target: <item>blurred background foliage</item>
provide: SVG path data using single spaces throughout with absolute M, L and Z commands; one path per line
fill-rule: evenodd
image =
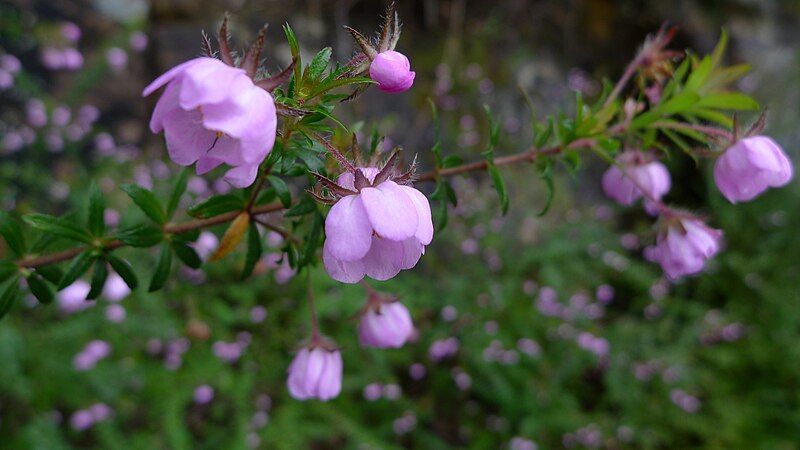
M 357 344 L 354 318 L 364 299 L 362 288 L 334 283 L 317 267 L 311 275 L 325 331 L 343 347 L 345 374 L 343 395 L 328 403 L 293 401 L 284 387 L 286 369 L 297 342 L 308 334 L 305 274 L 294 278 L 272 252 L 248 281 L 238 279 L 242 255 L 204 266 L 204 272 L 180 271 L 161 293 L 134 292 L 118 304 L 104 298 L 73 314 L 29 300 L 0 322 L 0 447 L 12 449 L 109 448 L 145 449 L 296 448 L 709 448 L 800 449 L 800 207 L 798 182 L 746 205 L 729 205 L 715 190 L 708 163 L 698 166 L 677 152 L 669 161 L 674 187 L 667 200 L 703 208 L 714 226 L 726 230 L 726 249 L 705 274 L 670 285 L 640 251 L 653 240 L 647 215 L 613 206 L 598 189 L 603 163 L 589 158 L 575 175 L 559 169 L 554 206 L 545 217 L 537 217 L 547 191 L 529 167 L 506 170 L 512 211 L 501 218 L 491 183 L 478 173 L 456 180 L 459 201 L 446 231 L 439 233 L 416 269 L 375 287 L 398 295 L 411 309 L 420 337 L 401 350 L 363 350 Z M 371 90 L 360 101 L 337 110 L 366 139 L 375 132 L 416 154 L 427 168 L 434 134 L 427 98 L 439 105 L 445 153 L 478 160 L 487 138 L 485 103 L 501 118 L 504 130 L 497 156 L 526 147 L 530 137 L 529 113 L 518 86 L 531 93 L 540 117 L 570 106 L 574 89 L 596 96 L 603 77 L 617 77 L 646 35 L 666 20 L 681 26 L 675 46 L 710 52 L 723 26 L 730 34 L 729 62 L 749 62 L 754 69 L 738 86 L 769 107 L 769 132 L 797 162 L 800 112 L 800 1 L 520 1 L 417 0 L 399 2 L 405 29 L 398 48 L 411 58 L 418 82 L 410 93 L 393 97 Z M 0 54 L 14 54 L 23 62 L 12 87 L 0 92 L 0 201 L 6 211 L 64 213 L 85 203 L 89 179 L 98 181 L 123 224 L 136 218 L 117 184 L 134 181 L 166 194 L 177 168 L 166 164 L 162 139 L 146 129 L 153 99 L 140 99 L 141 88 L 167 67 L 199 54 L 200 29 L 214 30 L 224 11 L 231 11 L 235 40 L 246 43 L 268 21 L 267 67 L 278 68 L 290 60 L 278 25 L 290 21 L 308 55 L 329 44 L 341 61 L 354 51 L 341 25 L 373 30 L 384 5 L 379 1 L 7 0 L 0 3 Z M 67 46 L 59 32 L 64 21 L 77 23 L 83 34 L 75 46 L 84 56 L 80 70 L 52 70 L 44 61 L 45 49 Z M 94 339 L 108 342 L 110 351 L 91 368 L 82 368 L 76 359 Z M 221 188 L 210 180 L 190 179 L 191 203 Z M 31 102 L 38 99 L 50 120 L 40 128 L 29 127 Z M 81 106 L 96 106 L 100 118 L 79 125 Z M 64 105 L 73 115 L 61 126 L 55 117 Z M 132 262 L 141 272 L 153 265 L 153 257 Z M 141 49 L 138 32 L 144 32 L 150 44 Z

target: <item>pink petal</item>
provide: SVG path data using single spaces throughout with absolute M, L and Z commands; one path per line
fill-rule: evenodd
M 167 147 L 170 157 L 175 163 L 182 165 L 190 165 L 204 155 L 214 142 L 215 134 L 203 128 L 200 121 L 200 113 L 196 111 L 187 111 L 176 109 L 164 116 L 163 123 Z
M 360 195 L 350 195 L 339 200 L 331 209 L 325 221 L 325 230 L 326 236 L 325 247 L 332 256 L 341 261 L 354 261 L 363 258 L 369 250 L 372 240 L 372 227 Z
M 201 62 L 186 69 L 183 76 L 180 97 L 180 104 L 183 109 L 189 110 L 194 109 L 202 105 L 209 105 L 222 102 L 230 97 L 235 93 L 234 88 L 241 88 L 242 82 L 249 79 L 244 70 L 228 66 L 220 60 L 209 58 L 201 58 Z
M 160 76 L 145 88 L 142 93 L 142 96 L 146 97 L 162 86 L 171 81 L 186 70 L 203 61 L 212 58 L 196 58 L 176 66 Z
M 417 231 L 419 221 L 415 205 L 402 188 L 392 181 L 386 181 L 374 188 L 364 188 L 361 192 L 361 197 L 372 227 L 380 237 L 393 241 L 402 241 L 414 235 Z
M 174 110 L 179 108 L 178 97 L 180 90 L 180 81 L 169 84 L 162 95 L 157 102 L 150 120 L 150 128 L 153 133 L 160 133 L 163 129 L 163 122 L 164 116 Z
M 358 260 L 347 262 L 336 259 L 329 251 L 326 243 L 323 247 L 323 263 L 329 275 L 335 280 L 343 283 L 347 283 L 351 284 L 360 281 L 364 277 L 366 272 L 363 260 Z
M 416 189 L 409 186 L 400 186 L 403 191 L 408 195 L 415 207 L 418 218 L 418 224 L 415 236 L 422 245 L 428 245 L 432 241 L 434 230 L 432 221 L 430 204 L 426 196 Z
M 240 189 L 245 188 L 253 184 L 257 176 L 259 167 L 258 163 L 253 165 L 245 165 L 232 168 L 225 173 L 224 180 L 232 185 L 232 186 Z
M 373 237 L 372 243 L 370 250 L 364 258 L 363 262 L 367 275 L 372 278 L 381 281 L 390 279 L 397 275 L 403 268 L 405 262 L 405 251 L 403 242 L 399 242 L 381 238 Z

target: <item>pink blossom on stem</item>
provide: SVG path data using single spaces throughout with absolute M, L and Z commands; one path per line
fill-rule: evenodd
M 714 176 L 716 184 L 722 194 L 732 203 L 752 200 L 770 187 L 780 187 L 786 185 L 793 178 L 793 169 L 791 161 L 776 142 L 767 136 L 752 136 L 740 140 L 727 149 L 716 161 L 714 168 Z
M 720 243 L 723 232 L 708 226 L 699 219 L 691 217 L 669 217 L 665 228 L 658 236 L 656 246 L 651 250 L 651 255 L 660 265 L 669 278 L 674 279 L 687 275 L 698 273 L 704 268 L 706 261 L 713 257 L 720 249 Z
M 389 348 L 401 348 L 412 335 L 414 331 L 412 320 L 408 309 L 398 301 L 390 302 L 382 302 L 378 301 L 368 307 L 366 312 L 361 317 L 358 329 L 359 341 L 364 347 Z
M 271 151 L 275 140 L 277 117 L 274 102 L 270 94 L 255 85 L 243 69 L 231 67 L 216 59 L 202 57 L 190 60 L 171 69 L 147 86 L 143 92 L 145 97 L 163 86 L 167 85 L 153 112 L 149 127 L 155 134 L 164 130 L 169 156 L 175 163 L 185 166 L 196 164 L 198 174 L 203 174 L 223 164 L 233 167 L 225 173 L 225 180 L 237 188 L 249 187 L 255 180 L 259 165 Z
M 353 283 L 360 281 L 365 275 L 377 280 L 386 280 L 392 278 L 402 270 L 414 267 L 433 237 L 433 227 L 429 202 L 421 192 L 411 187 L 386 180 L 374 187 L 363 187 L 358 194 L 343 197 L 331 208 L 325 223 L 326 238 L 323 249 L 323 263 L 331 277 L 340 282 Z M 337 181 L 340 186 L 355 191 L 353 174 L 348 172 L 341 175 Z M 377 168 L 360 168 L 362 172 L 371 182 L 379 172 Z
M 330 350 L 317 346 L 302 348 L 297 354 L 289 367 L 288 372 L 287 386 L 292 397 L 299 400 L 305 400 L 315 398 L 324 401 L 337 397 L 341 391 L 343 364 L 340 350 Z
M 378 83 L 378 88 L 383 91 L 391 93 L 397 93 L 406 91 L 412 86 L 415 78 L 415 72 L 410 70 L 410 62 L 406 56 L 394 50 L 389 50 L 377 54 L 369 68 L 370 77 Z
M 72 22 L 63 22 L 60 27 L 60 31 L 62 36 L 68 41 L 72 43 L 78 42 L 81 37 L 81 30 L 79 26 Z
M 627 150 L 616 157 L 617 165 L 610 166 L 603 176 L 602 181 L 603 190 L 608 196 L 624 206 L 629 206 L 642 197 L 651 201 L 659 201 L 670 190 L 671 182 L 669 173 L 664 165 L 647 154 L 636 150 Z

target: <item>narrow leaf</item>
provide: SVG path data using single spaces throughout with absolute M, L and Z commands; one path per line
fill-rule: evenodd
M 30 291 L 41 304 L 48 304 L 52 302 L 54 298 L 54 293 L 47 283 L 35 273 L 31 273 L 26 279 Z
M 306 70 L 305 79 L 315 80 L 319 78 L 328 66 L 331 56 L 332 51 L 331 47 L 326 47 L 317 53 Z
M 491 176 L 494 187 L 497 193 L 500 200 L 500 204 L 502 213 L 504 215 L 508 212 L 509 204 L 509 200 L 506 188 L 503 180 L 499 170 L 493 163 L 489 167 L 489 171 Z
M 248 227 L 250 220 L 249 214 L 246 212 L 241 212 L 234 220 L 224 234 L 217 249 L 210 259 L 212 261 L 217 261 L 233 251 L 242 239 Z
M 15 278 L 10 281 L 0 296 L 0 320 L 6 315 L 13 305 L 19 293 L 19 281 Z
M 78 255 L 69 266 L 66 272 L 58 284 L 58 289 L 59 291 L 70 285 L 85 273 L 91 266 L 95 258 L 95 256 L 92 251 L 87 251 Z
M 262 253 L 262 241 L 257 227 L 255 223 L 251 223 L 249 226 L 247 244 L 247 250 L 244 269 L 243 268 L 242 279 L 249 277 L 251 275 L 256 264 L 260 258 Z
M 36 269 L 37 273 L 47 280 L 53 284 L 58 285 L 63 277 L 63 272 L 55 263 L 50 265 L 41 266 Z
M 133 290 L 138 286 L 138 280 L 132 268 L 128 262 L 114 255 L 109 254 L 107 257 L 108 261 L 116 273 L 120 275 L 120 276 L 130 289 Z
M 181 197 L 185 192 L 187 187 L 189 170 L 187 169 L 183 169 L 180 174 L 174 185 L 167 208 L 166 214 L 167 218 L 171 218 L 179 205 Z
M 14 262 L 10 261 L 0 261 L 0 283 L 5 281 L 15 274 L 19 273 L 20 269 Z
M 284 181 L 280 178 L 270 174 L 267 178 L 276 191 L 277 195 L 283 206 L 287 208 L 291 206 L 291 195 L 289 191 L 288 187 Z
M 72 222 L 62 218 L 55 217 L 50 215 L 37 213 L 28 215 L 24 217 L 25 222 L 37 229 L 50 234 L 68 239 L 87 243 L 91 243 L 92 239 L 91 235 L 86 231 L 77 226 Z
M 172 242 L 173 249 L 180 260 L 187 266 L 193 269 L 199 269 L 202 265 L 202 261 L 197 253 L 193 248 L 182 242 L 176 241 Z
M 117 238 L 127 245 L 135 247 L 150 247 L 157 244 L 163 240 L 163 234 L 162 230 L 154 226 L 145 224 L 141 224 L 121 230 L 117 233 Z
M 89 215 L 88 220 L 89 226 L 89 230 L 94 237 L 102 237 L 105 231 L 105 217 L 104 219 L 105 203 L 102 193 L 96 184 L 92 182 L 89 192 Z
M 87 295 L 86 300 L 93 300 L 99 297 L 104 289 L 108 274 L 107 262 L 103 258 L 98 258 L 94 265 L 90 291 Z
M 18 223 L 11 215 L 4 211 L 0 211 L 0 233 L 13 253 L 19 257 L 25 255 L 26 247 L 22 231 Z
M 162 244 L 155 271 L 152 277 L 148 290 L 148 292 L 153 292 L 162 288 L 167 280 L 170 272 L 172 261 L 172 251 L 168 243 L 166 242 Z
M 152 220 L 156 223 L 162 225 L 167 222 L 166 216 L 160 203 L 153 192 L 134 184 L 126 184 L 121 186 L 121 189 L 125 191 L 138 207 Z
M 239 196 L 232 194 L 227 194 L 212 197 L 201 203 L 189 209 L 188 214 L 197 218 L 206 218 L 232 211 L 243 209 L 246 205 L 244 199 Z

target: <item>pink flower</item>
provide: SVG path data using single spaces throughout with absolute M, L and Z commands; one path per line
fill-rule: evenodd
M 81 30 L 79 26 L 72 22 L 63 22 L 60 27 L 60 31 L 62 36 L 68 41 L 72 43 L 79 42 L 81 35 Z
M 102 295 L 110 302 L 118 302 L 130 295 L 131 291 L 130 289 L 120 275 L 115 272 L 111 272 L 109 275 L 103 288 Z
M 85 281 L 79 279 L 56 294 L 56 298 L 59 309 L 62 313 L 71 314 L 91 307 L 95 305 L 95 301 L 87 301 L 86 298 L 90 291 L 90 285 Z
M 204 384 L 196 388 L 193 395 L 194 402 L 199 405 L 203 405 L 208 403 L 212 401 L 215 393 L 212 387 Z
M 793 168 L 791 162 L 778 144 L 769 137 L 761 136 L 754 136 L 740 140 L 730 147 L 717 159 L 714 169 L 714 175 L 715 181 L 721 193 L 732 203 L 752 200 L 770 187 L 780 187 L 785 185 L 793 178 Z
M 667 226 L 666 231 L 659 234 L 656 245 L 651 252 L 653 257 L 660 265 L 669 278 L 673 279 L 700 272 L 704 267 L 706 261 L 714 256 L 720 249 L 720 241 L 723 234 L 721 230 L 711 228 L 697 218 L 675 218 Z
M 126 51 L 120 48 L 116 47 L 111 47 L 106 52 L 106 60 L 108 64 L 111 69 L 118 72 L 123 70 L 127 66 L 128 60 L 128 55 Z
M 243 188 L 252 184 L 256 177 L 259 165 L 271 151 L 275 139 L 277 120 L 275 105 L 270 94 L 255 85 L 243 69 L 231 67 L 216 59 L 200 57 L 176 66 L 152 82 L 142 93 L 146 96 L 163 86 L 167 86 L 155 108 L 150 123 L 150 128 L 155 134 L 164 130 L 169 156 L 175 163 L 185 166 L 197 163 L 197 174 L 203 174 L 224 163 L 232 167 L 225 175 L 225 180 L 236 187 Z
M 413 268 L 434 236 L 429 202 L 421 192 L 411 187 L 386 180 L 375 186 L 362 187 L 357 194 L 344 196 L 330 210 L 325 223 L 326 238 L 323 249 L 323 262 L 330 276 L 339 282 L 350 283 L 358 282 L 366 275 L 377 280 L 387 280 L 398 274 L 400 270 Z M 354 174 L 348 172 L 341 175 L 338 180 L 338 185 L 355 192 Z M 377 168 L 360 168 L 362 172 L 371 183 L 379 172 Z
M 644 196 L 647 200 L 660 200 L 670 190 L 671 182 L 669 173 L 664 165 L 643 152 L 632 150 L 627 150 L 616 157 L 617 164 L 610 167 L 603 176 L 602 183 L 603 189 L 607 196 L 625 206 L 629 206 L 639 199 Z
M 377 82 L 380 90 L 391 93 L 397 93 L 406 91 L 411 87 L 415 78 L 415 72 L 410 70 L 410 62 L 406 56 L 393 50 L 389 50 L 377 54 L 371 63 L 369 69 L 370 77 Z
M 304 400 L 314 398 L 324 401 L 337 397 L 341 390 L 343 365 L 341 354 L 338 350 L 329 350 L 319 347 L 305 347 L 297 353 L 288 370 L 287 386 L 292 397 L 299 400 Z
M 358 329 L 359 341 L 364 347 L 389 348 L 400 348 L 412 336 L 414 329 L 411 317 L 407 308 L 398 301 L 392 302 L 376 302 L 370 306 L 361 318 Z
M 140 31 L 137 31 L 132 33 L 129 39 L 129 43 L 132 49 L 136 52 L 141 52 L 145 50 L 148 44 L 148 39 L 147 35 Z

